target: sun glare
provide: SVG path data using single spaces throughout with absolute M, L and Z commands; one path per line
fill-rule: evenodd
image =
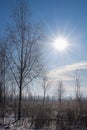
M 59 51 L 63 51 L 67 49 L 68 45 L 68 41 L 64 38 L 60 37 L 56 39 L 53 44 L 54 48 Z

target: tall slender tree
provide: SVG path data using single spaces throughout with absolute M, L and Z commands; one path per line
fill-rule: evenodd
M 3 120 L 4 122 L 5 110 L 5 106 L 6 102 L 5 104 L 6 98 L 6 49 L 5 45 L 0 45 L 0 101 L 2 110 Z
M 10 26 L 8 29 L 8 48 L 9 54 L 7 57 L 8 62 L 10 66 L 10 70 L 11 70 L 15 79 L 19 89 L 19 99 L 18 116 L 19 121 L 21 117 L 21 108 L 22 94 L 22 90 L 27 86 L 37 77 L 38 77 L 42 69 L 41 61 L 41 57 L 40 46 L 41 40 L 43 37 L 43 36 L 40 29 L 39 25 L 37 26 L 33 25 L 35 24 L 30 24 L 29 19 L 30 21 L 30 13 L 28 8 L 28 4 L 26 0 L 19 0 L 21 1 L 20 3 L 13 13 L 13 23 L 11 23 L 12 27 Z
M 41 84 L 43 91 L 43 104 L 44 104 L 46 100 L 47 92 L 52 86 L 53 81 L 48 78 L 50 77 L 48 77 L 46 72 L 45 71 L 42 75 Z
M 77 116 L 79 116 L 80 110 L 80 104 L 81 100 L 80 102 L 81 94 L 81 89 L 80 91 L 81 88 L 80 83 L 81 85 L 80 72 L 81 71 L 77 70 L 75 72 L 75 92 L 76 102 L 77 106 L 76 104 L 77 110 L 77 114 L 76 112 Z

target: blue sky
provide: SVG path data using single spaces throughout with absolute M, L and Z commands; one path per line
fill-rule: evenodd
M 70 64 L 74 62 L 85 60 L 87 60 L 86 54 L 87 46 L 87 31 L 86 33 L 87 27 L 87 19 L 86 15 L 87 9 L 87 1 L 85 0 L 43 0 L 36 0 L 38 1 L 33 0 L 30 2 L 31 8 L 31 10 L 35 17 L 33 18 L 36 20 L 43 20 L 46 25 L 47 33 L 49 37 L 54 38 L 55 34 L 57 37 L 58 32 L 65 35 L 66 37 L 69 35 L 70 35 L 69 38 L 70 42 L 72 42 L 72 48 L 69 49 L 72 51 L 66 52 L 70 54 L 65 55 L 65 54 L 61 56 L 58 52 L 58 54 L 56 53 L 55 55 L 56 59 L 53 58 L 53 59 L 52 63 L 50 59 L 49 60 L 51 63 L 52 65 L 54 61 L 54 65 L 58 59 L 59 59 L 61 63 L 57 63 L 60 65 L 58 66 L 63 65 Z M 49 50 L 49 54 L 51 55 L 47 58 L 52 58 L 52 55 L 54 55 L 54 52 L 51 52 L 50 48 Z M 68 61 L 62 60 L 66 58 L 67 56 L 67 60 Z M 48 59 L 47 60 L 48 62 Z
M 62 53 L 59 52 L 52 48 L 52 44 L 53 43 L 49 42 L 44 43 L 46 48 L 45 51 L 44 57 L 45 61 L 48 66 L 49 73 L 52 73 L 52 75 L 54 74 L 54 70 L 56 70 L 57 73 L 60 67 L 64 67 L 62 68 L 65 69 L 65 71 L 67 66 L 71 68 L 74 66 L 74 67 L 73 71 L 78 68 L 83 70 L 86 71 L 85 63 L 87 62 L 87 1 L 85 0 L 29 0 L 29 4 L 32 16 L 32 19 L 36 22 L 40 21 L 45 24 L 46 30 L 45 28 L 47 36 L 50 40 L 54 39 L 60 33 L 61 36 L 67 37 L 70 45 L 66 52 Z M 15 7 L 18 0 L 10 0 L 4 1 L 6 0 L 0 0 L 0 34 L 2 34 L 3 30 L 7 25 L 9 21 L 13 7 Z M 82 77 L 87 76 L 83 71 L 82 76 Z M 86 81 L 85 80 L 84 85 L 82 86 L 86 86 Z M 75 67 L 75 65 L 79 65 Z

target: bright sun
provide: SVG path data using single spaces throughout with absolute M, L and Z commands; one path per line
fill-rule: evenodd
M 64 38 L 62 37 L 60 37 L 56 39 L 53 44 L 55 45 L 53 45 L 55 49 L 59 51 L 63 51 L 67 49 L 68 45 L 68 41 Z

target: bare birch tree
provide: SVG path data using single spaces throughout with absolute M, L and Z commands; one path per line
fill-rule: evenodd
M 59 81 L 58 84 L 57 92 L 58 90 L 57 94 L 58 92 L 58 99 L 60 104 L 61 104 L 63 96 L 64 90 L 62 81 Z
M 75 86 L 76 84 L 75 91 L 76 101 L 77 113 L 76 112 L 77 116 L 79 116 L 80 108 L 80 99 L 81 95 L 80 84 L 80 74 L 79 70 L 76 70 L 75 77 Z
M 75 80 L 76 88 L 76 97 L 77 101 L 79 101 L 80 95 L 80 77 L 79 70 L 76 70 Z
M 46 99 L 46 95 L 48 90 L 51 88 L 53 81 L 49 79 L 45 71 L 42 75 L 41 84 L 43 91 L 43 103 L 45 103 Z
M 10 66 L 10 70 L 12 71 L 14 77 L 19 89 L 19 99 L 18 116 L 19 121 L 21 117 L 21 106 L 22 94 L 22 90 L 27 86 L 37 77 L 38 77 L 42 69 L 42 66 L 40 61 L 41 59 L 40 47 L 40 43 L 42 38 L 43 37 L 39 27 L 35 27 L 35 25 L 32 26 L 29 21 L 30 20 L 30 16 L 28 8 L 28 2 L 27 4 L 26 0 L 21 0 L 21 2 L 18 7 L 17 7 L 13 13 L 13 23 L 11 23 L 12 27 L 9 27 L 8 30 L 8 39 L 7 41 L 9 45 L 8 46 L 9 55 L 7 57 L 8 62 Z
M 3 122 L 4 120 L 5 112 L 5 108 L 6 102 L 5 104 L 6 100 L 6 49 L 5 45 L 1 45 L 0 48 L 0 101 L 2 110 Z M 3 42 L 2 41 L 2 43 L 3 43 Z

